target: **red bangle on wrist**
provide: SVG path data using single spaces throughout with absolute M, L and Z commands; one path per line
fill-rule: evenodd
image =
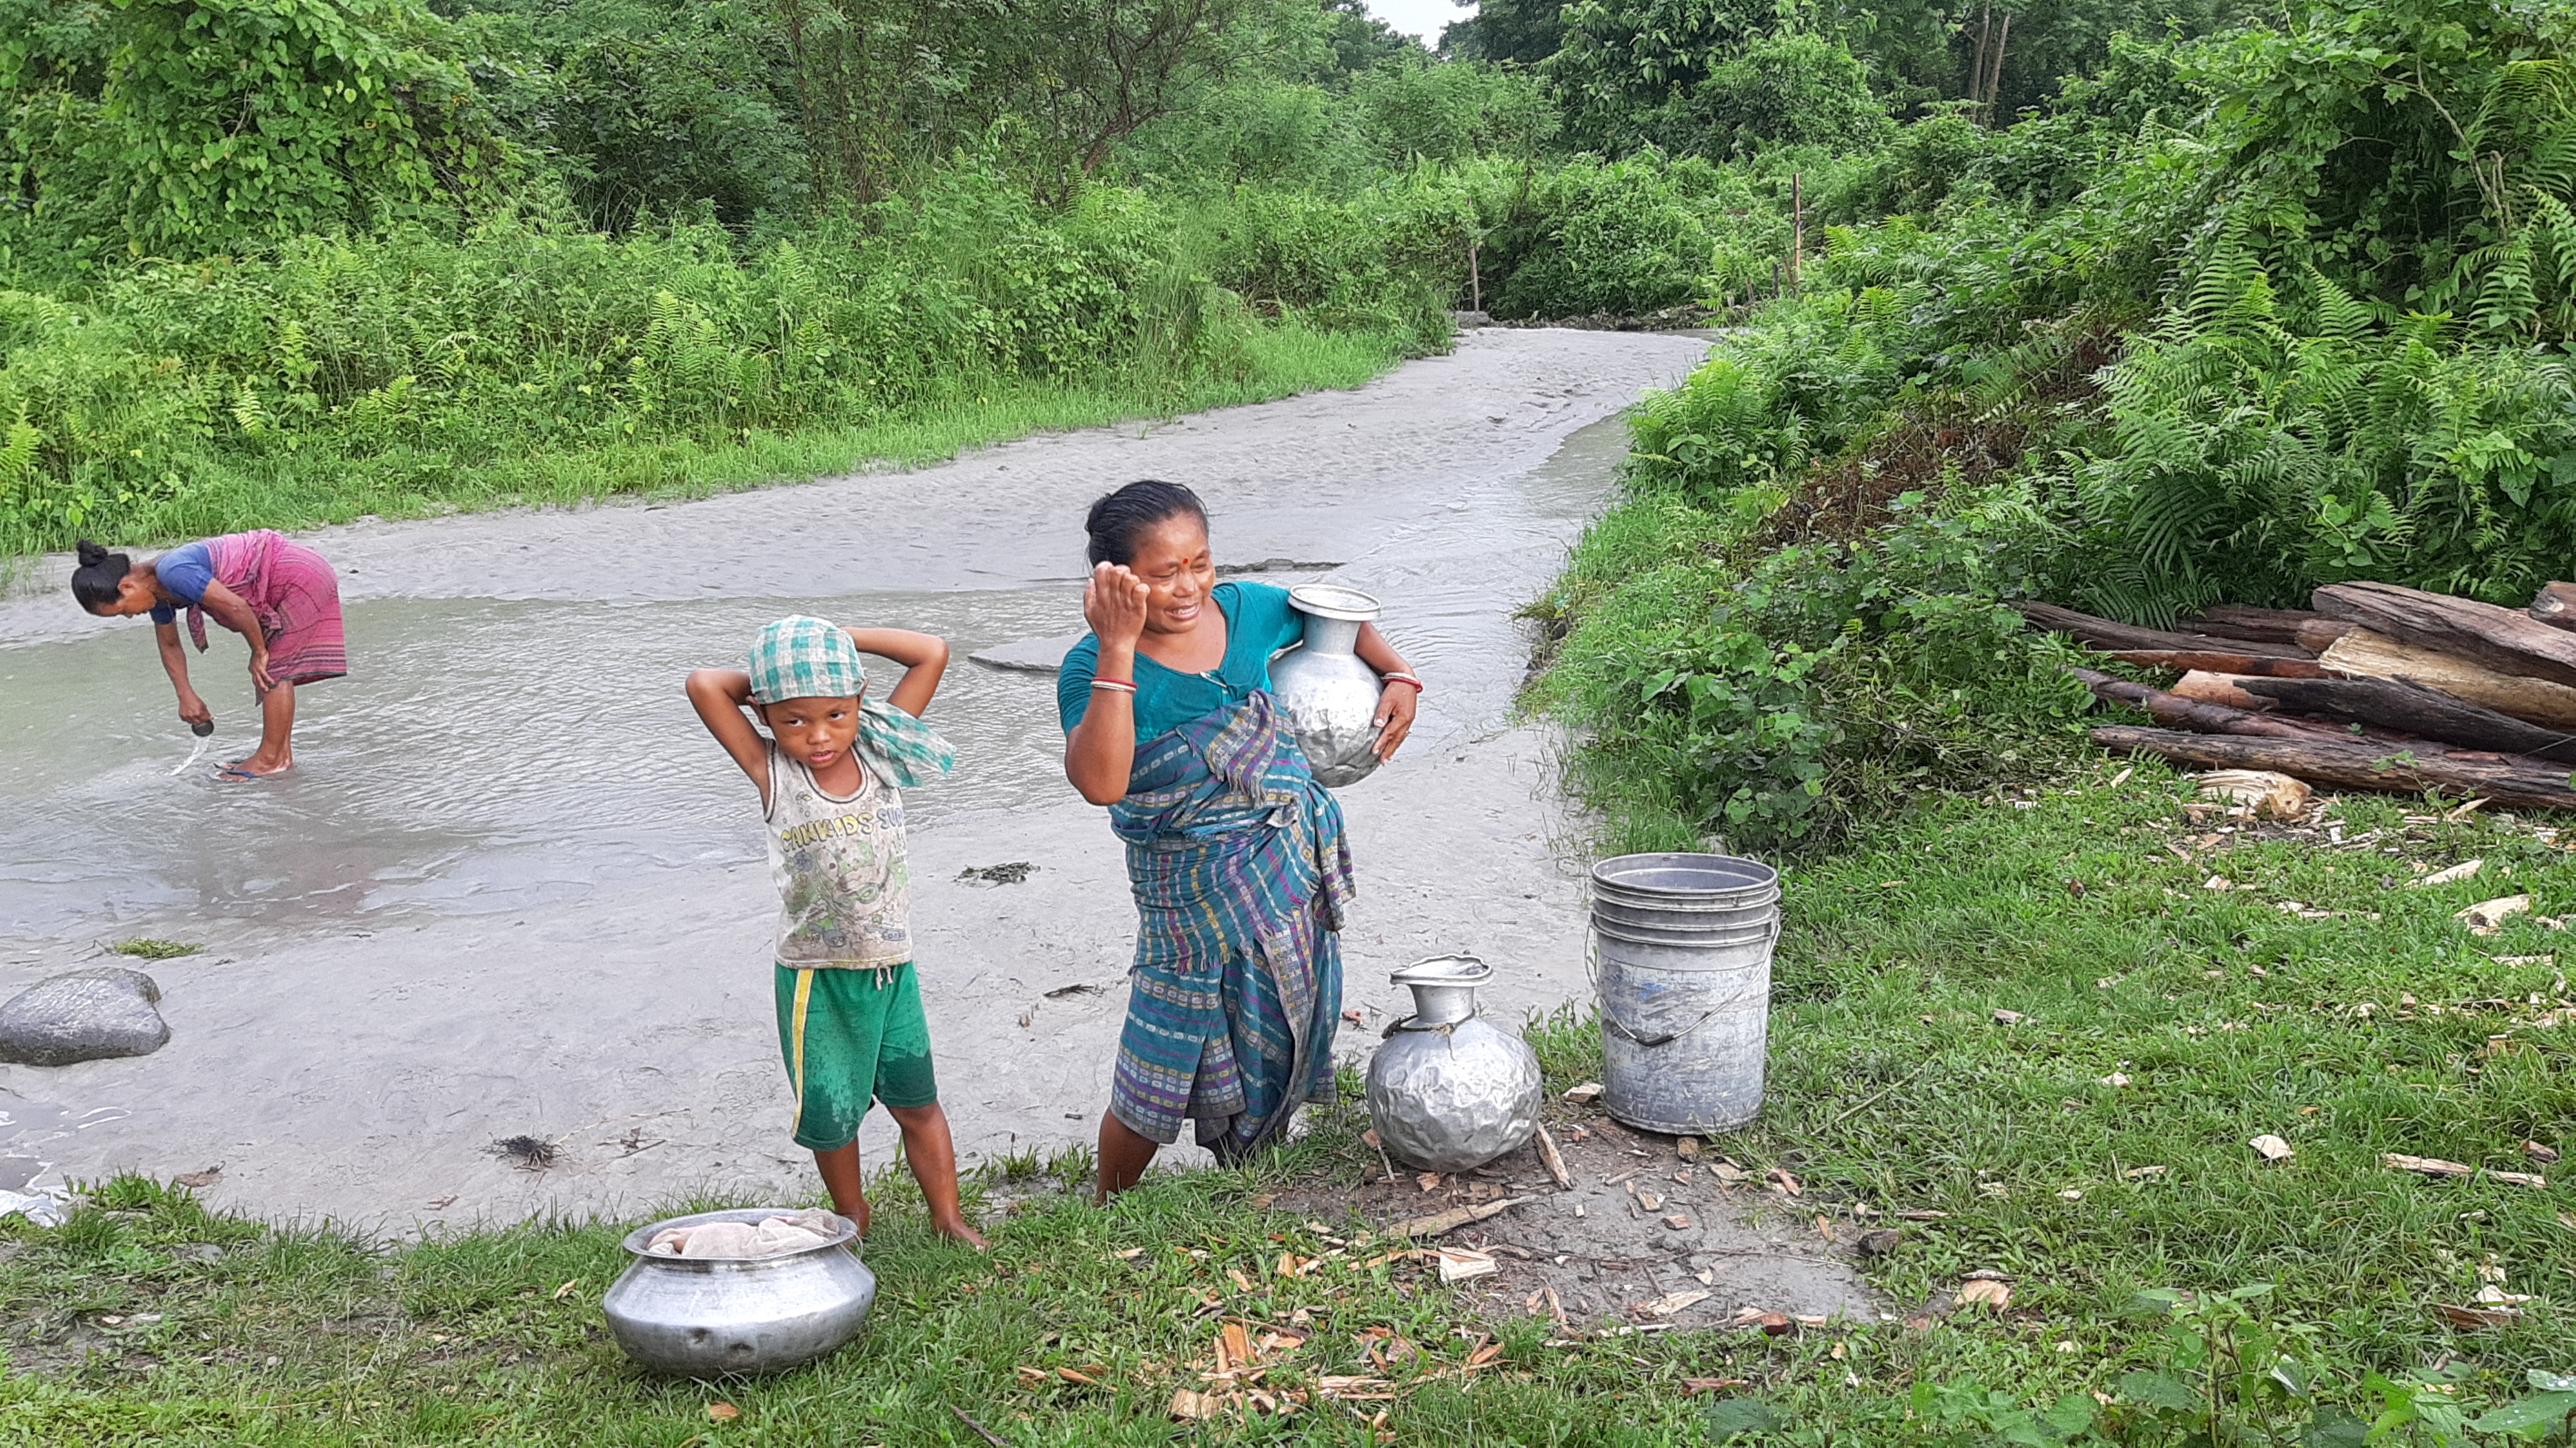
M 1419 678 L 1409 673 L 1388 673 L 1381 676 L 1382 685 L 1398 683 L 1410 685 L 1419 693 L 1424 691 L 1424 685 Z

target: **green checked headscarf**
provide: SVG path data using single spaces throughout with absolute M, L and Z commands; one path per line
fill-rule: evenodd
M 948 774 L 954 763 L 954 748 L 921 720 L 866 693 L 866 674 L 859 651 L 846 631 L 824 619 L 798 615 L 764 625 L 749 651 L 748 670 L 752 700 L 765 706 L 794 698 L 860 698 L 861 719 L 853 750 L 875 773 L 899 786 L 912 787 Z

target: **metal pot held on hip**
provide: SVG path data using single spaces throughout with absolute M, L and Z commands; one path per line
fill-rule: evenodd
M 857 1228 L 844 1219 L 840 1236 L 824 1245 L 752 1259 L 648 1255 L 645 1247 L 659 1231 L 716 1222 L 756 1223 L 785 1213 L 775 1208 L 716 1211 L 658 1221 L 626 1235 L 622 1244 L 635 1259 L 603 1295 L 601 1304 L 613 1337 L 627 1354 L 648 1370 L 700 1378 L 774 1371 L 814 1360 L 838 1348 L 858 1333 L 878 1293 L 875 1276 L 853 1251 Z
M 1519 1035 L 1483 1019 L 1476 990 L 1490 979 L 1491 968 L 1473 957 L 1444 955 L 1392 972 L 1392 982 L 1412 989 L 1415 1013 L 1391 1026 L 1368 1068 L 1366 1099 L 1377 1134 L 1391 1157 L 1417 1169 L 1447 1172 L 1480 1166 L 1524 1144 L 1536 1132 L 1544 1092 L 1536 1054 Z
M 1383 687 L 1377 673 L 1354 652 L 1362 626 L 1379 616 L 1379 603 L 1370 595 L 1340 585 L 1310 584 L 1290 589 L 1291 604 L 1304 618 L 1304 642 L 1270 663 L 1271 693 L 1291 735 L 1297 740 L 1317 780 L 1333 789 L 1364 779 L 1382 763 L 1372 750 L 1379 732 L 1374 720 Z

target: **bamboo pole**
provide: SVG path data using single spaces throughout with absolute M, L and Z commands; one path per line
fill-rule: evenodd
M 1793 222 L 1792 245 L 1788 261 L 1787 276 L 1789 290 L 1796 293 L 1800 288 L 1799 278 L 1803 247 L 1803 172 L 1793 172 Z
M 1989 126 L 1995 122 L 1995 106 L 1998 99 L 2012 16 L 2008 13 L 2003 17 L 1994 48 L 1991 76 L 1986 87 L 1986 113 Z

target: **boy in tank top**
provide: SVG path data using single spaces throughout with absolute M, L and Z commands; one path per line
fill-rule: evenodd
M 792 1138 L 812 1151 L 835 1208 L 865 1232 L 870 1220 L 857 1144 L 858 1128 L 872 1102 L 883 1102 L 896 1122 L 936 1231 L 980 1247 L 986 1241 L 960 1214 L 952 1134 L 938 1100 L 908 928 L 908 872 L 899 786 L 924 783 L 949 771 L 954 752 L 917 717 L 936 691 L 949 655 L 943 639 L 894 629 L 843 629 L 822 619 L 799 616 L 766 624 L 752 645 L 746 670 L 696 670 L 686 688 L 701 721 L 761 792 L 773 876 L 784 901 L 773 970 L 781 1045 L 798 1103 Z M 906 671 L 882 700 L 869 693 L 861 653 L 892 659 Z M 746 709 L 770 729 L 766 738 L 753 726 Z

